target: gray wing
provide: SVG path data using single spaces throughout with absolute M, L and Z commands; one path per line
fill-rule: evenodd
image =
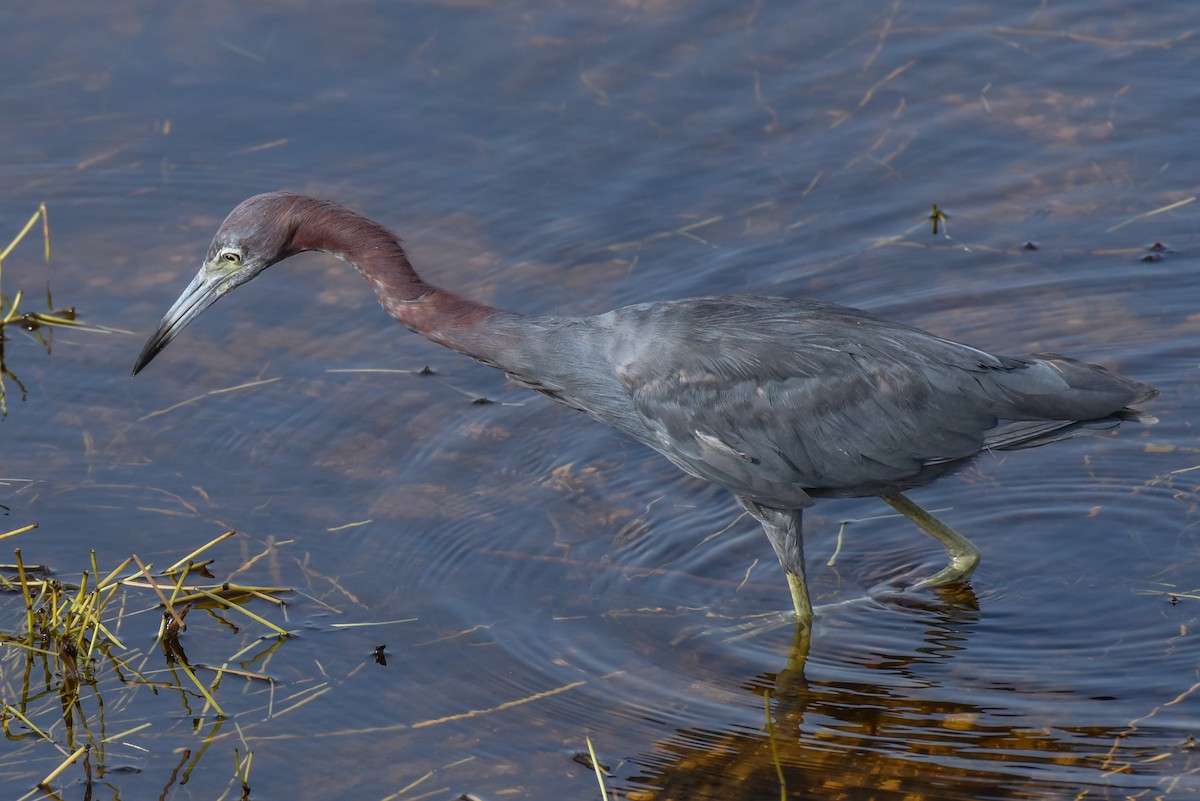
M 700 298 L 695 300 L 630 307 L 612 313 L 616 333 L 612 362 L 646 430 L 634 433 L 686 470 L 763 504 L 796 508 L 810 505 L 811 494 L 856 495 L 881 494 L 925 482 L 994 443 L 1005 448 L 1071 425 L 1074 420 L 1050 419 L 1021 409 L 1028 397 L 1058 397 L 1070 387 L 1058 372 L 1034 360 L 997 357 L 867 313 L 830 304 L 774 298 Z

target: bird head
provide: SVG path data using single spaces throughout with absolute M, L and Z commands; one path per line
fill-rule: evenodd
M 307 248 L 294 244 L 302 216 L 299 206 L 309 199 L 293 194 L 277 192 L 254 196 L 242 202 L 224 220 L 212 241 L 200 270 L 168 311 L 141 351 L 132 372 L 135 376 L 185 327 L 203 311 L 233 289 L 251 280 L 270 266 Z

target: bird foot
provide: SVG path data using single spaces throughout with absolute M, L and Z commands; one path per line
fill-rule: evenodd
M 952 584 L 964 584 L 980 561 L 980 553 L 976 550 L 952 556 L 948 565 L 937 573 L 919 581 L 911 586 L 911 590 L 920 590 L 941 587 Z

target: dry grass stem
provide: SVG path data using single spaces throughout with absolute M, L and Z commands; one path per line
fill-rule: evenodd
M 38 527 L 38 523 L 34 523 L 0 534 L 0 539 L 4 539 L 31 531 Z
M 194 560 L 198 556 L 202 553 L 236 534 L 236 530 L 228 530 L 222 534 L 188 554 L 164 570 L 167 574 L 175 572 Z
M 203 400 L 207 398 L 241 390 L 257 388 L 262 386 L 280 381 L 281 377 L 253 381 L 233 386 L 209 391 L 172 405 L 163 409 L 152 412 L 135 421 L 140 423 L 171 412 L 183 407 Z
M 221 596 L 216 593 L 201 588 L 197 591 L 199 595 L 214 601 L 220 606 L 231 611 L 236 611 L 260 624 L 274 631 L 281 637 L 290 637 L 290 633 L 273 623 L 245 608 L 237 604 L 231 603 Z
M 607 801 L 608 793 L 604 776 L 592 742 L 589 735 L 585 738 L 592 767 L 595 773 L 598 782 L 602 800 Z M 614 799 L 617 797 L 614 792 Z

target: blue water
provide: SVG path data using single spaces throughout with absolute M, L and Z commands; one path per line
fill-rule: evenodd
M 0 427 L 0 531 L 37 521 L 39 529 L 10 541 L 66 578 L 131 554 L 166 565 L 229 527 L 242 533 L 216 549 L 218 577 L 295 588 L 286 613 L 259 608 L 302 634 L 244 667 L 270 674 L 276 687 L 226 679 L 218 696 L 246 738 L 167 692 L 131 691 L 102 671 L 106 733 L 152 724 L 106 750 L 107 781 L 124 796 L 217 797 L 231 786 L 233 748 L 253 750 L 252 797 L 323 798 L 594 797 L 594 774 L 570 758 L 591 738 L 620 792 L 667 799 L 779 797 L 761 694 L 770 689 L 775 743 L 790 798 L 1200 797 L 1189 738 L 1200 732 L 1196 462 L 1197 163 L 1196 17 L 1189 3 L 1075 3 L 573 4 L 358 3 L 80 7 L 52 2 L 3 10 L 0 241 L 7 242 L 42 200 L 49 205 L 55 254 L 48 274 L 31 239 L 4 260 L 1 292 L 76 306 L 82 319 L 117 332 L 55 331 L 50 347 L 10 330 L 4 363 L 22 382 Z M 982 547 L 983 561 L 966 593 L 888 593 L 900 580 L 938 569 L 941 551 L 875 499 L 821 503 L 805 515 L 809 569 L 819 619 L 802 676 L 787 669 L 790 631 L 761 616 L 787 606 L 786 584 L 761 533 L 723 492 L 684 476 L 658 456 L 394 325 L 343 263 L 310 254 L 281 265 L 205 314 L 134 381 L 127 376 L 143 340 L 195 271 L 219 220 L 244 196 L 281 187 L 339 199 L 398 230 L 423 276 L 475 298 L 529 313 L 594 313 L 629 302 L 715 293 L 802 295 L 860 306 L 996 352 L 1060 351 L 1094 360 L 1159 387 L 1158 425 L 991 458 L 914 495 Z M 27 740 L 0 745 L 0 779 L 24 793 L 63 759 L 52 746 Z M 220 664 L 262 632 L 247 624 L 236 633 L 195 611 L 185 641 L 193 661 Z M 122 622 L 122 630 L 161 672 L 150 614 Z M 21 701 L 21 660 L 3 652 L 1 700 Z M 54 692 L 33 705 L 40 721 L 66 742 Z M 187 783 L 171 778 L 181 747 L 200 752 Z M 24 606 L 13 595 L 3 630 L 20 630 Z M 950 216 L 936 237 L 927 218 L 934 203 Z M 329 685 L 297 708 L 281 698 Z M 370 661 L 380 643 L 391 655 L 386 669 Z M 833 567 L 839 522 L 851 519 Z

